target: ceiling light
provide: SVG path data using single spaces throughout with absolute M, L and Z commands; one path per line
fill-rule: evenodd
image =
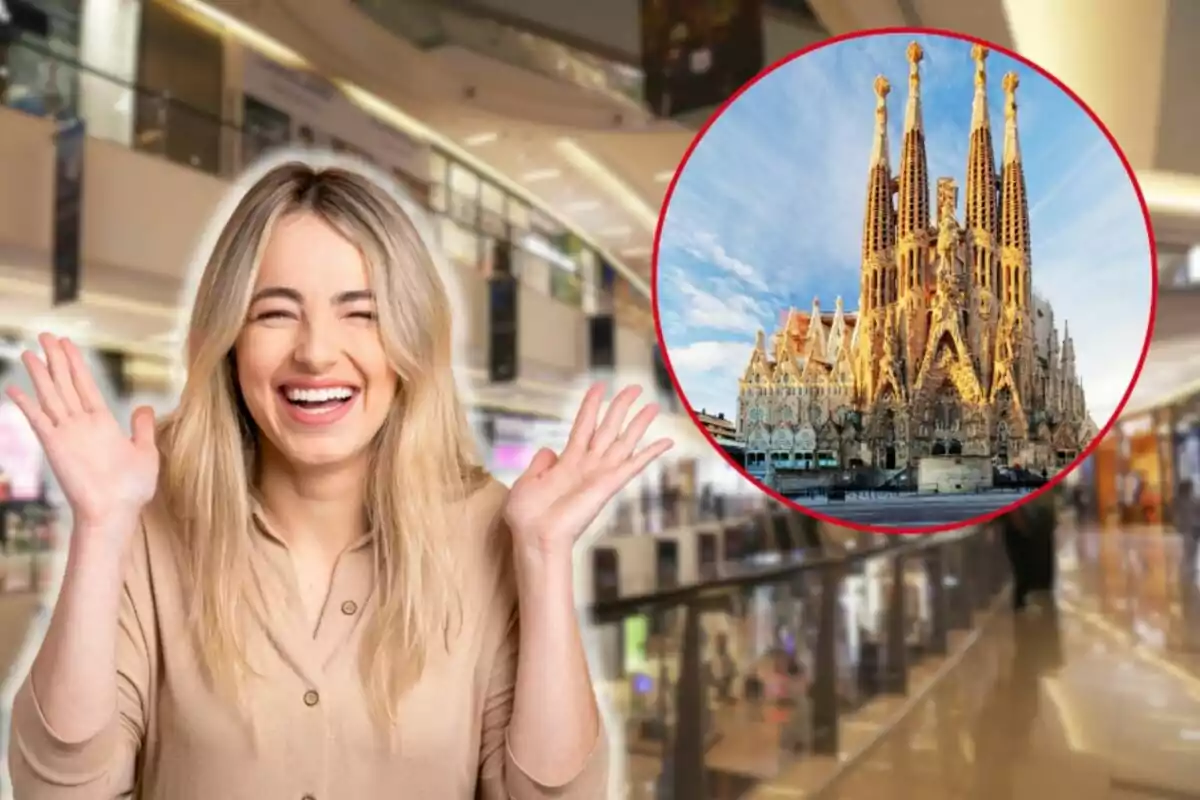
M 547 168 L 530 171 L 524 174 L 520 179 L 526 183 L 532 183 L 541 181 L 550 180 L 560 177 L 561 173 L 560 170 L 553 168 Z
M 463 141 L 469 146 L 476 147 L 488 144 L 494 142 L 499 138 L 499 134 L 495 132 L 484 132 L 469 136 Z
M 658 221 L 658 213 L 642 197 L 584 148 L 572 139 L 565 138 L 557 141 L 556 149 L 572 166 L 620 203 L 635 220 L 643 224 L 648 231 L 654 230 Z
M 1152 213 L 1163 213 L 1190 216 L 1200 215 L 1200 178 L 1192 175 L 1146 170 L 1138 171 L 1137 178 L 1147 205 Z
M 344 79 L 334 77 L 331 81 L 356 104 L 382 121 L 425 143 L 431 143 L 446 151 L 455 158 L 556 221 L 563 222 L 546 203 L 436 130 L 402 111 L 396 106 Z M 311 69 L 311 64 L 294 51 L 258 30 L 215 8 L 204 0 L 178 0 L 182 5 L 220 27 L 242 42 L 285 65 Z M 648 284 L 633 270 L 612 259 L 614 265 L 641 294 L 649 298 L 650 292 Z M 612 258 L 584 231 L 575 231 L 580 238 L 607 258 Z M 651 226 L 657 223 L 656 214 Z
M 666 183 L 671 181 L 674 176 L 675 172 L 674 170 L 666 170 L 655 173 L 654 180 L 659 183 Z
M 280 42 L 229 14 L 201 0 L 179 0 L 180 4 L 190 11 L 227 30 L 268 57 L 286 66 L 299 66 L 307 63 L 298 53 Z

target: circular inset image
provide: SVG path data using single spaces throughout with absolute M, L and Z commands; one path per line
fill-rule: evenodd
M 1153 325 L 1156 279 L 1153 239 L 1144 200 L 1120 148 L 1098 119 L 1068 88 L 1036 66 L 998 47 L 943 31 L 891 29 L 830 40 L 770 67 L 731 99 L 695 139 L 667 195 L 656 241 L 654 270 L 655 310 L 662 350 L 680 396 L 713 445 L 766 492 L 826 521 L 882 533 L 930 533 L 985 521 L 1049 489 L 1088 454 L 1115 419 L 1139 373 Z

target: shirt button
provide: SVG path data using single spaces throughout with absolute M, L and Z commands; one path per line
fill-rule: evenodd
M 347 600 L 341 606 L 342 613 L 346 615 L 352 615 L 356 613 L 358 609 L 357 603 Z
M 311 707 L 317 705 L 319 701 L 319 694 L 313 690 L 309 690 L 304 695 L 304 701 L 306 705 Z

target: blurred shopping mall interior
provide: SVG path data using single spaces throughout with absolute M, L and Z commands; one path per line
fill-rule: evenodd
M 833 35 L 882 26 L 930 26 L 978 36 L 1031 58 L 1072 87 L 1117 137 L 1140 181 L 1155 229 L 1159 282 L 1156 329 L 1141 378 L 1120 418 L 1090 457 L 1058 489 L 1056 593 L 1018 615 L 1010 609 L 1010 576 L 997 526 L 974 526 L 924 537 L 879 537 L 816 521 L 761 496 L 692 432 L 696 444 L 629 493 L 580 562 L 578 588 L 590 619 L 592 665 L 609 723 L 622 745 L 614 796 L 650 800 L 734 800 L 738 798 L 1200 798 L 1200 589 L 1174 522 L 1175 486 L 1200 479 L 1200 114 L 1200 3 L 1184 0 L 780 0 L 693 3 L 644 0 L 0 0 L 0 383 L 21 378 L 15 359 L 35 331 L 51 330 L 85 344 L 116 405 L 171 408 L 189 266 L 213 213 L 244 166 L 278 146 L 298 142 L 356 155 L 394 177 L 427 212 L 429 232 L 460 285 L 471 410 L 491 470 L 506 481 L 518 475 L 539 445 L 562 438 L 564 402 L 590 373 L 637 380 L 666 400 L 682 437 L 694 430 L 673 394 L 651 314 L 651 254 L 659 207 L 693 135 L 731 90 L 770 62 Z M 38 444 L 12 403 L 0 399 L 0 667 L 8 672 L 3 719 L 48 614 L 62 534 Z M 716 60 L 712 80 L 678 80 L 679 45 L 661 38 L 673 18 L 704 5 Z M 736 437 L 736 423 L 712 417 L 713 435 Z

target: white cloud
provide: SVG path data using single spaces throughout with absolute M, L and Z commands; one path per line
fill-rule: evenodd
M 1068 327 L 1076 350 L 1076 364 L 1094 420 L 1101 426 L 1112 416 L 1134 377 L 1148 331 L 1153 285 L 1151 245 L 1142 211 L 1122 166 L 1110 149 L 1083 148 L 1076 163 L 1066 164 L 1060 179 L 1035 200 L 1036 219 L 1031 213 L 1033 287 L 1052 302 L 1060 334 Z
M 673 349 L 670 354 L 672 366 L 677 370 L 686 369 L 691 372 L 710 372 L 714 370 L 728 371 L 732 369 L 740 376 L 747 364 L 753 349 L 752 343 L 720 341 L 700 341 L 678 349 Z
M 752 337 L 759 324 L 759 320 L 766 312 L 761 303 L 748 296 L 731 293 L 718 296 L 700 288 L 687 279 L 678 271 L 668 280 L 679 297 L 679 303 L 683 326 L 688 329 L 700 328 L 738 333 Z
M 747 287 L 755 291 L 766 292 L 770 289 L 755 267 L 744 261 L 731 255 L 716 239 L 711 233 L 699 233 L 694 235 L 692 245 L 687 249 L 694 257 L 707 261 L 737 279 Z
M 696 410 L 706 410 L 711 413 L 725 413 L 728 418 L 736 415 L 737 382 L 748 363 L 753 347 L 753 342 L 709 341 L 696 342 L 669 351 L 670 363 L 689 405 Z

